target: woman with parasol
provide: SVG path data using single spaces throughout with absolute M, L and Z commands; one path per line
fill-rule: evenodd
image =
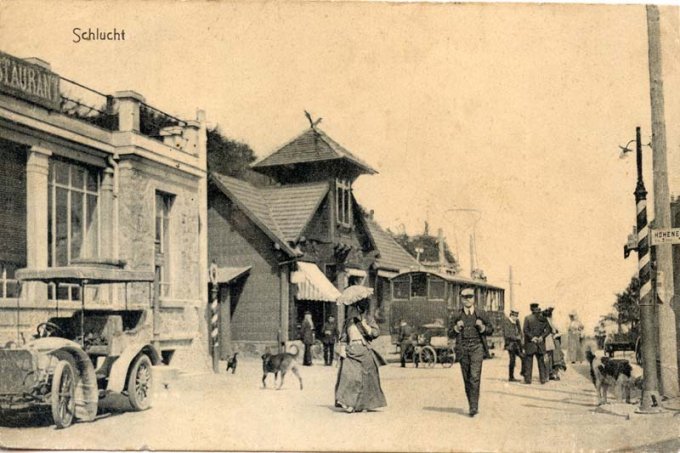
M 369 298 L 373 292 L 371 288 L 355 285 L 346 289 L 337 300 L 340 309 L 347 305 L 347 317 L 341 334 L 340 347 L 338 352 L 341 358 L 337 381 L 335 388 L 335 405 L 350 413 L 376 409 L 387 405 L 385 397 L 381 388 L 378 367 L 385 364 L 384 360 L 371 346 L 371 341 L 379 335 L 379 329 L 374 319 L 369 313 Z

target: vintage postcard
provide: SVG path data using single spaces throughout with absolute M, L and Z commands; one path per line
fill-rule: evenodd
M 678 451 L 680 308 L 680 9 L 671 5 L 258 1 L 0 1 L 0 447 L 5 449 L 96 450 L 508 452 L 539 451 Z

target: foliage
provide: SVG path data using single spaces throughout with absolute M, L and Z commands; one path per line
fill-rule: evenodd
M 250 164 L 256 160 L 255 154 L 248 144 L 233 140 L 223 135 L 218 125 L 214 128 L 207 130 L 207 159 L 208 171 L 238 178 L 242 178 L 249 170 Z
M 389 229 L 387 230 L 395 240 L 398 243 L 410 254 L 414 257 L 419 257 L 416 249 L 421 248 L 420 259 L 421 262 L 438 262 L 439 258 L 438 237 L 429 234 L 429 226 L 426 222 L 424 234 L 419 235 L 409 236 L 406 232 L 394 233 Z M 444 257 L 447 263 L 454 268 L 456 273 L 460 271 L 460 265 L 448 246 L 444 240 Z
M 617 323 L 621 324 L 631 324 L 631 326 L 635 326 L 639 322 L 640 316 L 639 302 L 640 284 L 638 277 L 633 276 L 628 286 L 622 293 L 618 293 L 616 297 L 616 301 L 613 306 L 618 315 Z

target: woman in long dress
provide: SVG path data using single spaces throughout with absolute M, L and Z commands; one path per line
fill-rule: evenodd
M 582 362 L 584 359 L 582 348 L 581 349 L 582 334 L 584 327 L 578 318 L 576 311 L 569 314 L 570 322 L 568 329 L 568 357 L 572 364 L 576 362 Z
M 379 329 L 375 321 L 368 313 L 368 299 L 364 299 L 348 307 L 347 319 L 341 334 L 341 344 L 338 352 L 341 358 L 335 392 L 336 407 L 341 407 L 348 412 L 360 412 L 364 410 L 373 410 L 387 405 L 380 383 L 378 367 L 385 364 L 383 359 L 371 347 L 371 341 L 379 335 Z

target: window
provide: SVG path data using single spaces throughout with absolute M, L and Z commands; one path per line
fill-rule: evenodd
M 160 297 L 169 297 L 171 289 L 169 265 L 170 245 L 170 231 L 169 227 L 170 223 L 170 213 L 174 196 L 161 192 L 156 192 L 155 203 L 155 244 L 156 268 L 159 275 Z
M 411 287 L 411 297 L 416 297 L 425 298 L 427 295 L 427 274 L 421 273 L 411 275 L 412 280 Z
M 18 283 L 14 276 L 17 266 L 13 264 L 0 262 L 0 299 L 7 298 L 15 298 L 19 297 L 19 288 Z
M 73 259 L 99 256 L 99 214 L 98 203 L 100 179 L 99 171 L 79 164 L 52 158 L 49 164 L 48 187 L 48 266 L 53 267 L 70 265 Z M 52 299 L 79 300 L 80 296 L 77 285 L 59 285 L 59 288 L 49 287 L 48 296 Z
M 429 299 L 444 300 L 445 296 L 445 290 L 446 284 L 444 280 L 436 277 L 430 277 L 429 284 Z
M 336 213 L 337 223 L 350 228 L 352 219 L 351 212 L 351 184 L 349 180 L 341 179 L 336 179 Z
M 393 299 L 404 299 L 408 300 L 410 292 L 410 279 L 408 275 L 397 279 L 393 280 Z

